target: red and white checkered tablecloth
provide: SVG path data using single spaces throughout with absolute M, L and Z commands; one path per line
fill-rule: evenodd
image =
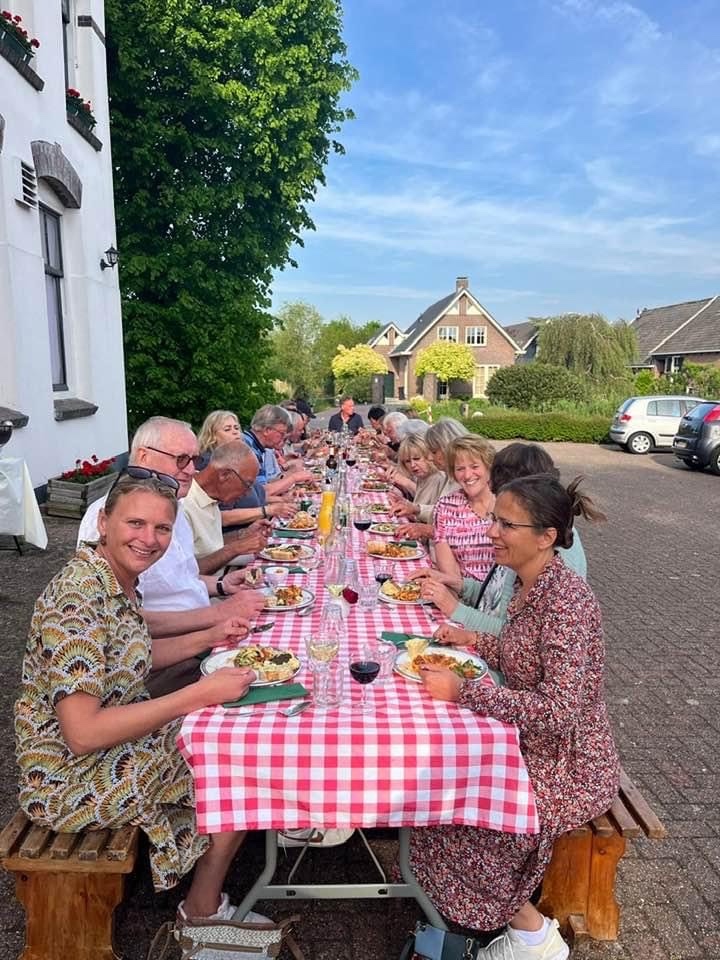
M 362 714 L 358 709 L 360 689 L 347 673 L 343 705 L 332 711 L 312 709 L 288 719 L 278 711 L 288 703 L 276 702 L 240 709 L 208 708 L 186 716 L 177 742 L 194 775 L 198 826 L 203 834 L 245 829 L 324 827 L 422 826 L 442 824 L 465 824 L 513 833 L 537 833 L 539 825 L 533 790 L 519 747 L 517 728 L 428 696 L 421 685 L 399 676 L 368 688 L 375 712 Z M 361 655 L 362 641 L 388 630 L 429 636 L 435 627 L 424 607 L 378 604 L 374 612 L 351 606 L 347 619 L 347 643 L 340 656 L 346 664 Z M 322 569 L 290 577 L 287 582 L 301 584 L 319 594 L 312 615 L 301 619 L 293 612 L 273 614 L 275 625 L 260 642 L 291 650 L 305 660 L 304 638 L 318 625 L 322 607 Z M 396 574 L 422 566 L 422 561 L 397 562 Z M 371 561 L 360 555 L 359 564 L 362 576 L 371 575 Z M 312 677 L 304 668 L 296 679 L 311 689 Z M 360 536 L 353 530 L 356 545 Z

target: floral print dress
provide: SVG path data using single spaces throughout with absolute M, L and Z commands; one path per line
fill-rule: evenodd
M 618 791 L 619 765 L 603 695 L 604 646 L 599 606 L 588 585 L 556 555 L 546 566 L 522 604 L 519 597 L 519 582 L 508 607 L 508 619 L 499 637 L 480 633 L 477 649 L 492 668 L 503 672 L 507 686 L 491 688 L 465 681 L 458 705 L 518 726 L 520 745 L 535 792 L 541 827 L 538 835 L 517 835 L 464 826 L 440 826 L 413 830 L 410 861 L 419 881 L 441 913 L 459 925 L 480 931 L 497 929 L 507 923 L 530 898 L 550 862 L 554 839 L 608 809 Z
M 138 825 L 149 838 L 153 882 L 156 890 L 172 888 L 207 848 L 208 840 L 196 832 L 192 777 L 175 744 L 179 720 L 134 741 L 75 757 L 64 741 L 54 706 L 63 698 L 81 691 L 99 699 L 104 708 L 150 699 L 144 684 L 151 665 L 149 632 L 138 609 L 124 594 L 109 565 L 90 548 L 82 548 L 50 583 L 35 605 L 23 666 L 21 694 L 15 705 L 16 752 L 20 770 L 20 806 L 33 821 L 57 831 L 78 832 L 86 828 L 116 828 L 127 824 Z

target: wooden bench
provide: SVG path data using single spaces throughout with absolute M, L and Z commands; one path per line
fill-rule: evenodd
M 571 939 L 586 937 L 605 941 L 618 939 L 620 909 L 614 894 L 617 865 L 626 850 L 626 838 L 638 837 L 643 833 L 651 839 L 666 837 L 667 831 L 625 772 L 621 770 L 619 794 L 609 811 L 580 828 L 562 836 L 555 841 L 552 859 L 543 881 L 541 899 L 538 905 L 540 911 L 559 920 L 563 933 Z
M 134 868 L 137 859 L 139 828 L 130 826 L 115 830 L 84 831 L 79 833 L 56 833 L 30 822 L 23 812 L 18 811 L 0 834 L 0 861 L 6 870 L 15 874 L 17 897 L 24 907 L 26 916 L 25 949 L 18 960 L 117 960 L 112 941 L 114 908 L 122 901 L 126 877 Z

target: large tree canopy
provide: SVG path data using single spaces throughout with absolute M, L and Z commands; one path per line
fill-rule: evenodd
M 446 341 L 439 341 L 419 351 L 415 370 L 418 376 L 430 373 L 435 374 L 440 381 L 460 380 L 467 381 L 473 379 L 475 371 L 475 360 L 472 350 L 468 346 Z
M 600 315 L 567 314 L 539 321 L 537 360 L 541 363 L 563 366 L 575 373 L 585 375 L 595 382 L 617 379 L 627 379 L 630 375 L 629 363 L 635 358 L 638 349 L 634 331 L 627 323 L 621 322 L 613 325 Z
M 230 407 L 245 415 L 256 407 L 264 388 L 270 319 L 265 312 L 272 271 L 288 262 L 288 249 L 312 223 L 308 211 L 330 152 L 343 150 L 333 137 L 350 112 L 339 108 L 339 98 L 354 78 L 341 37 L 341 10 L 338 0 L 106 0 L 108 63 L 130 421 L 134 424 L 153 412 L 199 420 L 213 406 Z

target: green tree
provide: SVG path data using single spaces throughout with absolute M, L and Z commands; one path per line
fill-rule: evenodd
M 321 367 L 317 354 L 317 344 L 323 328 L 323 319 L 314 306 L 301 302 L 286 303 L 277 315 L 277 326 L 272 337 L 273 358 L 271 369 L 276 378 L 286 381 L 292 388 L 294 395 L 308 397 L 317 391 L 321 378 Z
M 419 377 L 429 373 L 435 374 L 441 382 L 445 382 L 453 380 L 468 381 L 473 379 L 475 371 L 475 360 L 471 349 L 467 346 L 446 341 L 439 341 L 419 351 L 416 366 L 416 373 Z
M 565 314 L 561 316 L 547 318 L 539 325 L 537 358 L 538 362 L 565 367 L 575 373 L 585 375 L 595 382 L 600 383 L 618 379 L 630 379 L 629 363 L 637 357 L 637 343 L 634 331 L 626 322 L 620 322 L 613 325 L 600 315 Z
M 366 344 L 358 344 L 350 348 L 341 345 L 332 361 L 332 372 L 336 379 L 342 383 L 354 377 L 368 377 L 376 373 L 385 373 L 387 369 L 386 360 Z
M 549 409 L 558 401 L 571 401 L 575 403 L 585 399 L 587 391 L 585 379 L 569 371 L 566 367 L 553 365 L 546 363 L 531 362 L 502 368 L 495 372 L 487 387 L 487 398 L 494 405 L 539 412 Z
M 339 107 L 339 98 L 355 78 L 341 36 L 340 0 L 105 0 L 118 240 L 120 249 L 129 413 L 132 425 L 152 413 L 166 413 L 198 420 L 213 406 L 230 407 L 245 417 L 265 398 L 271 319 L 266 312 L 272 272 L 290 261 L 288 250 L 312 224 L 308 211 L 330 152 L 343 152 L 334 135 L 350 112 Z
M 380 331 L 382 325 L 376 321 L 371 321 L 360 327 L 354 326 L 350 318 L 344 315 L 325 324 L 321 331 L 316 344 L 316 353 L 322 380 L 322 389 L 328 396 L 334 392 L 334 379 L 332 369 L 332 362 L 338 351 L 339 346 L 352 347 L 358 344 L 365 343 Z

